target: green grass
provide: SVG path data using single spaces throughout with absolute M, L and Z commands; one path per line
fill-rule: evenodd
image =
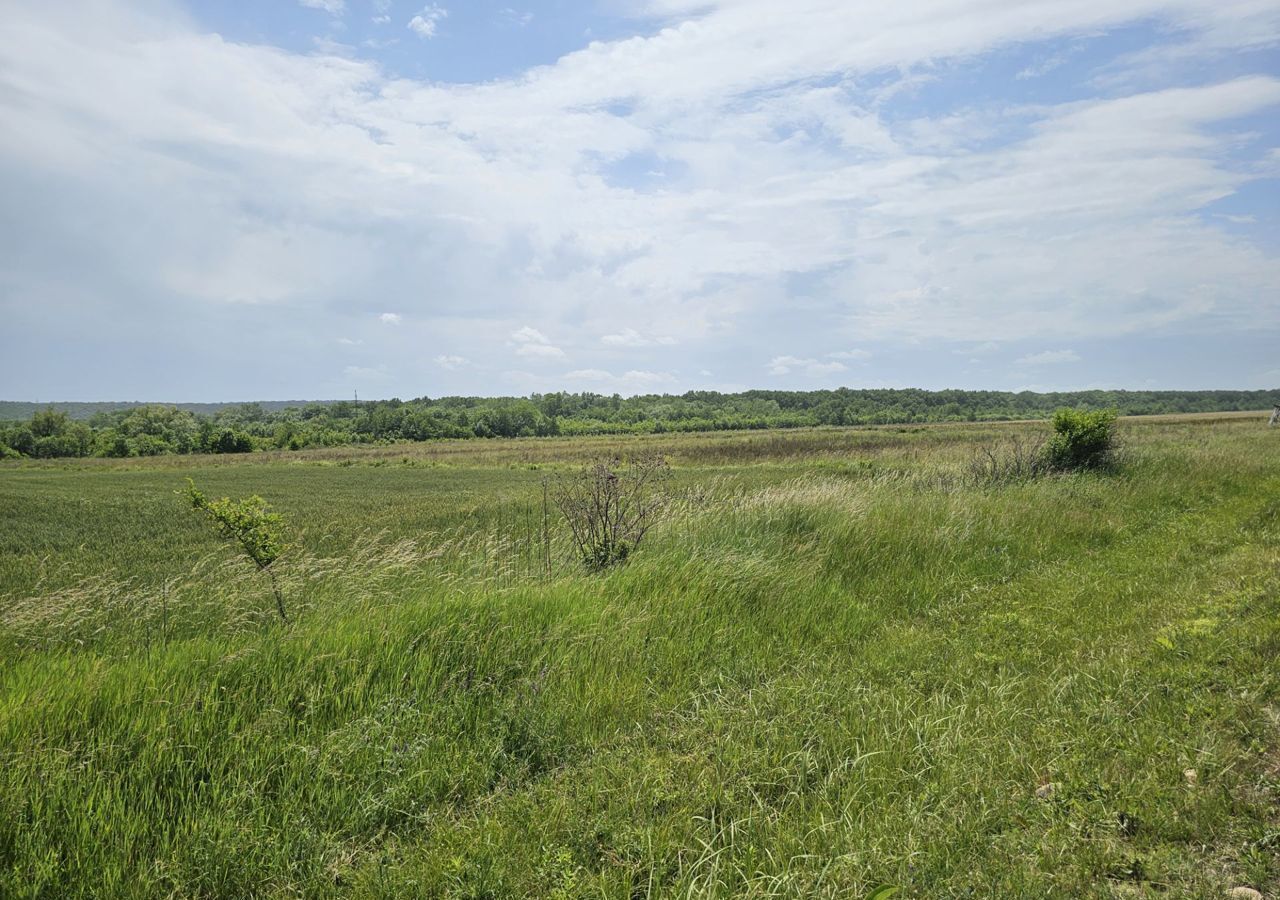
M 626 567 L 597 578 L 573 570 L 555 531 L 550 574 L 542 552 L 542 478 L 619 441 L 527 440 L 303 454 L 225 464 L 193 459 L 2 467 L 0 472 L 0 896 L 860 897 L 886 883 L 910 897 L 1218 897 L 1233 884 L 1280 890 L 1280 666 L 1280 436 L 1251 418 L 1122 422 L 1127 449 L 1123 471 L 985 488 L 962 477 L 976 446 L 1035 425 L 653 437 L 620 442 L 670 454 L 682 502 Z M 282 576 L 297 622 L 277 624 L 268 590 L 173 495 L 188 474 L 212 495 L 261 493 L 293 521 L 297 543 Z

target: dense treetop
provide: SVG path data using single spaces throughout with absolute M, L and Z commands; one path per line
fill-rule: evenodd
M 199 405 L 55 404 L 32 411 L 28 404 L 5 403 L 0 408 L 11 420 L 0 420 L 0 457 L 142 456 L 170 453 L 219 453 L 440 439 L 781 428 L 826 425 L 904 424 L 1042 418 L 1062 407 L 1117 410 L 1122 415 L 1205 412 L 1266 409 L 1280 402 L 1280 391 L 1095 391 L 1046 393 L 949 390 L 843 389 L 812 391 L 753 390 L 732 394 L 698 390 L 679 395 L 610 396 L 592 393 L 548 393 L 519 398 L 446 397 L 361 402 L 208 404 Z

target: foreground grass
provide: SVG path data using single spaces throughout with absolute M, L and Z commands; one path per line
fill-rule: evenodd
M 520 548 L 490 538 L 526 529 L 550 450 L 518 464 L 495 457 L 423 472 L 414 466 L 243 466 L 198 473 L 265 494 L 304 522 L 307 565 L 291 583 L 302 621 L 288 629 L 222 610 L 256 603 L 253 585 L 215 567 L 188 577 L 213 602 L 176 604 L 162 638 L 154 629 L 154 583 L 178 577 L 208 545 L 171 512 L 172 471 L 160 468 L 5 471 L 0 499 L 30 530 L 5 536 L 4 667 L 0 681 L 0 896 L 861 896 L 883 882 L 917 897 L 1220 896 L 1227 885 L 1280 886 L 1276 710 L 1280 700 L 1280 455 L 1256 423 L 1153 424 L 1132 432 L 1127 472 L 984 489 L 952 477 L 967 448 L 997 432 L 907 433 L 863 452 L 827 431 L 757 452 L 690 450 L 680 474 L 690 499 L 630 566 L 599 579 L 527 568 L 497 578 L 494 557 Z M 324 563 L 369 525 L 389 532 L 354 562 Z M 165 543 L 166 554 L 120 547 L 111 530 Z M 78 610 L 98 597 L 126 597 L 107 619 Z M 456 541 L 443 557 L 431 548 L 473 530 L 488 542 Z

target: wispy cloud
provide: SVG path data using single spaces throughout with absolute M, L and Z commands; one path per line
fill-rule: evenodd
M 575 385 L 603 392 L 633 392 L 637 393 L 658 392 L 675 384 L 677 379 L 672 373 L 641 370 L 628 370 L 619 375 L 600 369 L 581 369 L 567 372 L 562 376 L 565 381 Z
M 1014 77 L 1018 80 L 1026 80 L 1041 77 L 1059 68 L 1069 60 L 1069 53 L 1056 53 L 1039 60 L 1019 71 Z
M 400 314 L 392 312 L 384 312 L 379 315 L 379 321 L 384 324 L 389 325 L 399 325 L 402 321 L 402 317 Z
M 534 13 L 530 11 L 518 11 L 511 7 L 505 7 L 499 11 L 499 20 L 505 24 L 522 28 L 528 25 L 534 18 Z
M 1280 333 L 1280 263 L 1258 177 L 1275 171 L 1280 80 L 1257 49 L 1280 45 L 1280 8 L 1251 0 L 1134 0 L 1056 4 L 906 0 L 861 8 L 820 0 L 650 0 L 635 35 L 590 43 L 540 67 L 470 85 L 395 69 L 396 53 L 373 62 L 353 54 L 298 52 L 206 34 L 162 4 L 18 0 L 0 18 L 0 98 L 8 112 L 0 138 L 0 311 L 6 322 L 0 379 L 12 391 L 37 393 L 39 337 L 58 332 L 105 360 L 122 345 L 148 359 L 157 343 L 186 353 L 194 391 L 228 368 L 210 347 L 232 347 L 245 358 L 240 393 L 262 383 L 252 360 L 289 354 L 297 394 L 345 378 L 331 337 L 381 319 L 383 302 L 427 341 L 386 348 L 392 371 L 412 373 L 423 355 L 534 360 L 549 383 L 571 349 L 575 371 L 669 373 L 683 387 L 704 385 L 703 364 L 734 384 L 779 376 L 832 376 L 873 354 L 883 378 L 947 383 L 965 362 L 1010 347 L 1080 347 L 1094 364 L 1099 320 L 1114 347 L 1158 336 L 1198 347 L 1215 334 L 1222 349 L 1255 340 L 1257 350 L 1220 349 L 1196 371 L 1220 385 L 1265 369 L 1265 338 Z M 1045 66 L 1064 45 L 1087 47 L 1049 75 L 967 95 L 999 51 Z M 416 36 L 436 36 L 447 11 L 432 3 L 409 20 Z M 478 392 L 505 387 L 495 366 L 470 368 Z M 67 376 L 97 391 L 103 366 L 86 364 Z M 1116 56 L 1114 33 L 1151 52 Z M 1020 366 L 1050 364 L 1053 349 L 1024 356 Z M 982 377 L 1029 380 L 991 365 Z M 337 16 L 341 3 L 310 3 Z M 1100 67 L 1119 77 L 1099 87 Z
M 425 7 L 409 21 L 407 27 L 419 36 L 425 39 L 431 39 L 437 35 L 438 23 L 449 15 L 447 10 L 433 3 Z
M 336 16 L 342 15 L 345 11 L 345 4 L 344 0 L 298 0 L 299 4 L 304 7 L 323 11 L 331 15 Z
M 1048 350 L 1023 356 L 1016 360 L 1016 364 L 1027 365 L 1050 365 L 1077 362 L 1081 360 L 1080 355 L 1073 350 L 1065 349 L 1063 350 Z
M 349 56 L 353 54 L 355 50 L 353 46 L 335 40 L 325 36 L 312 36 L 312 45 L 319 51 L 323 53 L 327 53 L 339 56 Z
M 557 359 L 565 357 L 564 351 L 558 347 L 552 345 L 547 337 L 541 332 L 529 326 L 525 326 L 511 333 L 510 338 L 515 348 L 515 355 L 531 359 Z
M 655 345 L 671 346 L 679 342 L 673 337 L 664 335 L 653 337 L 643 334 L 632 328 L 626 328 L 620 332 L 602 335 L 601 342 L 606 345 L 617 347 L 645 347 Z
M 810 358 L 799 358 L 792 356 L 776 356 L 770 360 L 766 368 L 771 375 L 782 376 L 798 372 L 810 376 L 819 376 L 833 374 L 847 371 L 847 367 L 841 362 L 823 362 L 819 360 Z

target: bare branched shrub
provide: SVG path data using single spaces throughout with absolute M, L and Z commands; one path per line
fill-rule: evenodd
M 972 483 L 979 485 L 1004 484 L 1033 479 L 1051 471 L 1051 466 L 1045 454 L 1045 439 L 1041 436 L 1022 438 L 1015 436 L 1006 440 L 980 448 L 968 465 L 968 476 Z
M 601 458 L 590 463 L 574 475 L 553 480 L 549 483 L 551 499 L 568 524 L 576 551 L 588 570 L 600 571 L 625 562 L 641 543 L 645 535 L 668 507 L 666 485 L 670 477 L 670 467 L 661 455 L 634 456 L 624 463 L 619 457 Z

